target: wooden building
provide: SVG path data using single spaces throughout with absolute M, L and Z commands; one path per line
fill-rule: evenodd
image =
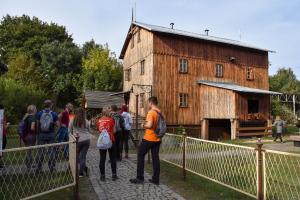
M 207 34 L 197 34 L 175 29 L 137 22 L 132 22 L 119 58 L 124 60 L 124 86 L 123 90 L 131 112 L 135 112 L 136 103 L 136 97 L 138 97 L 139 116 L 145 116 L 147 111 L 146 100 L 151 95 L 158 96 L 159 104 L 165 116 L 170 127 L 183 126 L 192 129 L 193 127 L 197 130 L 197 134 L 203 138 L 208 139 L 230 138 L 234 139 L 238 136 L 261 135 L 266 133 L 267 122 L 270 117 L 270 94 L 276 93 L 269 91 L 268 63 L 268 56 L 269 50 L 260 48 L 237 41 L 211 36 Z

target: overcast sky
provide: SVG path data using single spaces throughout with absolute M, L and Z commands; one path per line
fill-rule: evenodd
M 233 39 L 240 40 L 240 35 L 242 41 L 260 47 L 270 49 L 276 51 L 276 53 L 270 53 L 269 59 L 271 63 L 270 70 L 270 74 L 275 73 L 279 67 L 292 67 L 299 79 L 300 76 L 300 0 L 238 0 L 157 0 L 109 0 L 105 1 L 101 0 L 0 0 L 0 17 L 7 14 L 14 15 L 19 15 L 26 14 L 31 16 L 35 16 L 47 22 L 55 22 L 66 27 L 70 34 L 72 34 L 76 43 L 81 44 L 93 38 L 98 43 L 108 43 L 111 49 L 119 55 L 122 46 L 131 21 L 131 10 L 136 1 L 136 20 L 147 23 L 164 26 L 168 27 L 170 22 L 175 22 L 174 28 L 199 33 L 203 33 L 204 29 L 208 28 L 211 35 Z

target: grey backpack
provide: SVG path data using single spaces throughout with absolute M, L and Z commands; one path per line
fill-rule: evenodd
M 162 138 L 166 133 L 167 129 L 167 125 L 165 120 L 161 113 L 156 111 L 158 115 L 158 119 L 157 126 L 155 130 L 155 133 L 157 137 Z
M 50 132 L 53 124 L 54 119 L 53 121 L 52 111 L 46 112 L 47 111 L 43 111 L 41 116 L 40 119 L 40 128 L 41 132 Z

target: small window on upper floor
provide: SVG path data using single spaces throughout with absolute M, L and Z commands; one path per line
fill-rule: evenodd
M 134 35 L 133 33 L 131 40 L 131 48 L 135 47 L 134 46 Z
M 140 63 L 140 75 L 144 75 L 145 71 L 145 60 L 142 60 Z
M 254 75 L 253 68 L 251 67 L 247 67 L 246 70 L 246 76 L 247 80 L 254 80 Z
M 141 40 L 141 35 L 139 34 L 141 34 L 140 31 L 141 30 L 138 30 L 137 35 L 137 42 L 139 43 Z
M 140 96 L 139 100 L 140 104 L 140 108 L 144 108 L 145 102 L 145 97 L 144 93 L 140 93 L 140 95 L 138 96 Z
M 218 78 L 223 78 L 224 72 L 223 65 L 221 64 L 216 64 L 216 69 L 215 73 L 216 71 L 215 76 Z
M 179 73 L 188 73 L 188 60 L 186 59 L 179 59 Z
M 180 93 L 179 96 L 179 107 L 184 107 L 182 108 L 187 107 L 188 107 L 188 94 L 186 93 Z
M 125 71 L 125 81 L 131 81 L 131 69 L 130 68 L 126 70 Z

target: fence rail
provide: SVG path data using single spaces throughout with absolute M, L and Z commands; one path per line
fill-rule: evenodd
M 76 184 L 76 156 L 77 158 L 76 149 L 77 143 L 75 137 L 71 136 L 69 142 L 57 143 L 7 149 L 1 151 L 3 154 L 3 158 L 4 168 L 0 169 L 0 199 L 31 199 L 58 190 L 77 185 Z M 69 145 L 69 158 L 64 158 L 63 151 L 65 145 Z
M 262 149 L 262 144 L 258 144 L 257 148 L 243 146 L 205 140 L 189 137 L 183 135 L 167 134 L 163 139 L 163 144 L 161 150 L 161 156 L 162 160 L 175 165 L 183 169 L 183 175 L 185 178 L 185 170 L 230 188 L 254 198 L 269 200 L 293 200 L 300 199 L 300 155 L 296 154 Z

